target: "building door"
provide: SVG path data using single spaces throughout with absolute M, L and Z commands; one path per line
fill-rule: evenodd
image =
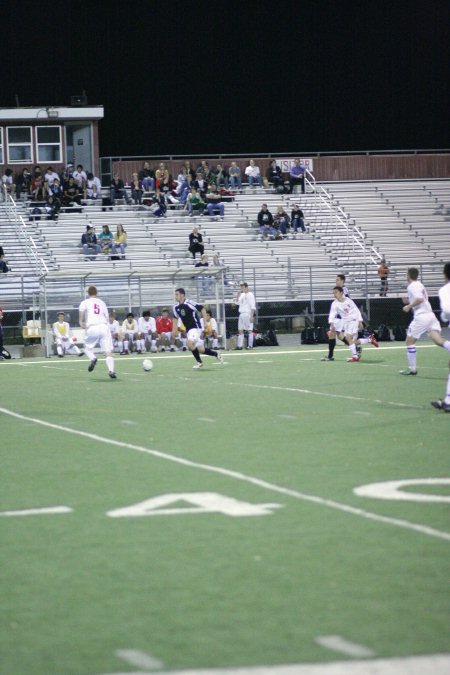
M 91 132 L 91 124 L 82 125 L 78 124 L 66 124 L 66 144 L 67 162 L 72 163 L 75 167 L 80 163 L 86 172 L 91 171 L 93 172 L 94 164 L 92 151 Z

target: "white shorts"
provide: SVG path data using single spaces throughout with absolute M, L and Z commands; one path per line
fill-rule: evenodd
M 359 322 L 356 320 L 350 320 L 346 321 L 342 319 L 342 327 L 341 331 L 342 331 L 346 334 L 348 334 L 353 336 L 357 336 L 359 327 Z
M 97 325 L 91 326 L 86 330 L 85 337 L 85 347 L 92 350 L 97 344 L 99 344 L 101 352 L 107 353 L 113 351 L 113 347 L 111 334 L 109 328 L 106 324 L 99 324 Z
M 253 322 L 250 321 L 250 314 L 244 313 L 239 314 L 238 327 L 239 330 L 252 331 L 253 329 Z
M 194 329 L 190 329 L 187 333 L 187 340 L 193 343 L 197 346 L 203 344 L 203 340 L 201 338 L 202 331 L 201 329 L 193 328 Z
M 336 333 L 338 333 L 342 332 L 344 324 L 344 320 L 341 318 L 335 318 L 333 322 L 334 328 Z
M 441 332 L 441 327 L 433 312 L 426 312 L 414 317 L 408 328 L 407 333 L 408 337 L 411 337 L 417 339 L 433 330 Z

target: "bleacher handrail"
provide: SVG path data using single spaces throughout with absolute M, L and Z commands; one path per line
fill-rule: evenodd
M 32 271 L 39 276 L 44 274 L 48 274 L 49 270 L 45 261 L 39 254 L 38 248 L 34 239 L 28 230 L 27 225 L 22 216 L 17 213 L 17 206 L 15 201 L 3 185 L 4 209 L 15 230 L 19 241 L 23 247 L 26 255 L 32 267 Z

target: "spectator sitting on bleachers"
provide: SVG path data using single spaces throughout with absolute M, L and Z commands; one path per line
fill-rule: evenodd
M 163 307 L 161 315 L 156 318 L 156 331 L 158 338 L 159 350 L 164 352 L 167 346 L 171 352 L 176 351 L 175 344 L 175 340 L 173 332 L 173 321 L 169 315 L 169 310 Z
M 200 253 L 201 256 L 204 252 L 203 237 L 199 232 L 199 228 L 195 226 L 189 236 L 189 247 L 188 249 L 191 253 L 195 261 L 196 253 Z
M 217 189 L 217 185 L 213 183 L 209 185 L 208 190 L 206 197 L 207 201 L 207 208 L 209 216 L 212 217 L 215 215 L 215 211 L 218 210 L 219 214 L 222 219 L 224 218 L 224 204 L 221 200 L 221 196 Z
M 114 238 L 110 230 L 108 225 L 102 225 L 102 231 L 99 235 L 98 239 L 100 244 L 102 253 L 106 255 L 110 254 L 113 246 L 113 242 Z
M 15 194 L 15 186 L 12 169 L 6 168 L 4 173 L 1 179 L 2 188 L 6 189 L 6 192 L 12 196 Z
M 10 271 L 4 258 L 4 250 L 2 246 L 0 246 L 0 273 L 6 273 Z
M 36 165 L 33 172 L 31 182 L 31 189 L 30 191 L 32 199 L 38 201 L 44 201 L 46 192 L 45 188 L 44 179 L 40 166 Z
M 196 179 L 192 183 L 191 187 L 193 188 L 195 187 L 202 199 L 205 199 L 208 187 L 208 183 L 204 177 L 204 173 L 200 170 L 196 175 Z
M 101 192 L 102 188 L 100 179 L 91 172 L 87 172 L 86 191 L 86 197 L 92 200 L 101 199 Z
M 65 168 L 63 172 L 60 175 L 60 180 L 62 185 L 63 185 L 68 182 L 69 178 L 73 176 L 73 165 L 72 163 L 68 163 Z
M 147 192 L 153 192 L 155 188 L 155 173 L 148 162 L 145 161 L 143 167 L 139 173 L 139 178 L 142 182 L 144 190 Z
M 241 189 L 242 185 L 241 176 L 241 170 L 235 161 L 233 161 L 228 171 L 229 175 L 229 184 L 232 189 L 237 189 L 235 188 Z
M 211 170 L 207 161 L 203 160 L 202 160 L 200 164 L 197 166 L 196 173 L 197 174 L 201 173 L 205 181 L 208 183 Z
M 205 207 L 205 203 L 201 197 L 198 191 L 195 187 L 192 187 L 185 204 L 185 210 L 189 210 L 190 216 L 193 216 L 197 211 L 202 215 Z
M 138 340 L 139 332 L 138 322 L 136 320 L 133 313 L 129 312 L 126 317 L 122 324 L 121 329 L 121 338 L 119 341 L 120 355 L 129 354 L 136 340 Z
M 130 183 L 132 199 L 136 205 L 142 204 L 143 186 L 143 181 L 138 178 L 138 174 L 136 172 L 132 174 L 132 180 Z
M 64 185 L 63 192 L 63 204 L 67 206 L 71 205 L 74 203 L 81 205 L 82 194 L 81 189 L 77 184 L 74 178 L 70 177 Z
M 214 176 L 214 181 L 218 188 L 223 187 L 228 189 L 228 172 L 221 163 L 217 163 L 216 168 L 211 170 L 211 174 Z
M 44 210 L 47 215 L 47 220 L 57 220 L 58 216 L 61 206 L 61 202 L 52 195 L 48 195 L 45 206 L 44 205 Z
M 185 168 L 187 178 L 189 185 L 194 180 L 196 175 L 190 161 L 185 161 L 183 165 L 184 170 Z
M 296 235 L 299 227 L 304 234 L 306 230 L 304 222 L 304 215 L 302 210 L 301 210 L 299 205 L 294 205 L 294 206 L 291 212 L 291 224 L 294 231 L 294 235 Z
M 263 203 L 260 212 L 258 213 L 257 220 L 259 225 L 260 231 L 261 236 L 265 239 L 274 238 L 275 234 L 275 231 L 273 227 L 273 223 L 274 221 L 273 216 L 268 209 L 267 204 Z
M 155 196 L 150 206 L 150 210 L 152 214 L 157 217 L 164 217 L 167 211 L 167 207 L 165 203 L 163 198 L 159 198 Z
M 119 248 L 121 255 L 122 259 L 126 258 L 125 254 L 125 250 L 127 246 L 127 234 L 124 229 L 122 224 L 118 224 L 115 237 L 111 247 L 113 256 L 117 254 Z
M 266 173 L 267 183 L 268 188 L 268 183 L 272 183 L 276 191 L 279 186 L 284 184 L 283 177 L 281 169 L 277 164 L 275 158 L 271 162 L 269 167 Z
M 59 203 L 59 206 L 61 206 L 63 201 L 63 189 L 60 183 L 59 176 L 57 179 L 56 177 L 50 187 L 50 184 L 48 190 L 48 195 L 53 197 L 54 201 Z
M 44 177 L 44 180 L 47 194 L 52 194 L 51 189 L 55 180 L 59 180 L 59 174 L 55 171 L 54 170 L 52 166 L 48 166 L 46 170 Z
M 163 200 L 166 204 L 179 203 L 174 193 L 174 187 L 173 182 L 170 178 L 169 172 L 166 170 L 161 181 L 160 179 L 156 191 L 156 195 L 159 200 Z
M 182 167 L 179 173 L 177 178 L 176 195 L 180 203 L 185 204 L 189 191 L 189 181 L 187 173 L 185 167 Z
M 252 159 L 249 163 L 245 170 L 245 174 L 248 179 L 249 186 L 252 187 L 256 181 L 261 188 L 263 185 L 259 167 L 256 165 L 254 160 Z
M 76 168 L 72 175 L 79 188 L 81 188 L 84 197 L 86 197 L 86 189 L 87 175 L 83 168 L 83 167 L 80 163 Z
M 196 277 L 197 282 L 197 286 L 198 292 L 204 296 L 208 294 L 209 288 L 210 287 L 211 277 L 206 275 L 201 274 Z M 196 268 L 209 267 L 209 259 L 207 253 L 203 253 L 200 260 L 194 264 Z
M 286 238 L 291 221 L 289 216 L 284 210 L 283 206 L 278 206 L 276 214 L 274 220 L 274 227 L 277 231 L 274 239 Z
M 101 246 L 97 243 L 97 239 L 94 228 L 90 225 L 86 225 L 86 232 L 82 234 L 81 240 L 83 253 L 85 256 L 85 260 L 95 260 L 97 255 L 101 250 Z
M 119 178 L 119 174 L 115 173 L 110 187 L 110 196 L 111 204 L 114 205 L 116 199 L 124 199 L 127 204 L 131 204 L 131 200 L 125 188 L 124 182 Z
M 290 183 L 290 188 L 291 194 L 296 185 L 300 184 L 302 193 L 305 194 L 305 168 L 302 162 L 298 159 L 296 159 L 294 165 L 291 167 L 289 179 Z
M 23 193 L 27 196 L 30 194 L 31 184 L 31 175 L 28 169 L 24 168 L 17 178 L 16 183 L 16 198 L 18 201 Z

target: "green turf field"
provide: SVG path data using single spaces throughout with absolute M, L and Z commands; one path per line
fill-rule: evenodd
M 224 367 L 204 356 L 205 369 L 193 372 L 191 354 L 153 354 L 154 371 L 144 374 L 139 357 L 116 358 L 117 381 L 109 380 L 103 359 L 89 375 L 85 357 L 4 362 L 0 364 L 2 460 L 1 519 L 1 675 L 82 675 L 212 669 L 265 666 L 343 662 L 343 673 L 353 673 L 351 662 L 399 658 L 450 653 L 448 584 L 450 533 L 449 415 L 431 408 L 430 400 L 444 396 L 449 354 L 425 343 L 418 348 L 418 377 L 402 377 L 397 372 L 406 366 L 405 347 L 395 344 L 377 349 L 367 346 L 360 364 L 347 364 L 348 349 L 337 348 L 335 363 L 320 363 L 325 347 L 270 348 L 224 354 Z M 400 488 L 411 500 L 359 496 L 353 489 L 368 484 L 423 479 Z M 64 507 L 60 512 L 16 513 L 23 510 Z M 305 664 L 293 672 L 317 673 Z M 436 501 L 416 501 L 418 492 Z

